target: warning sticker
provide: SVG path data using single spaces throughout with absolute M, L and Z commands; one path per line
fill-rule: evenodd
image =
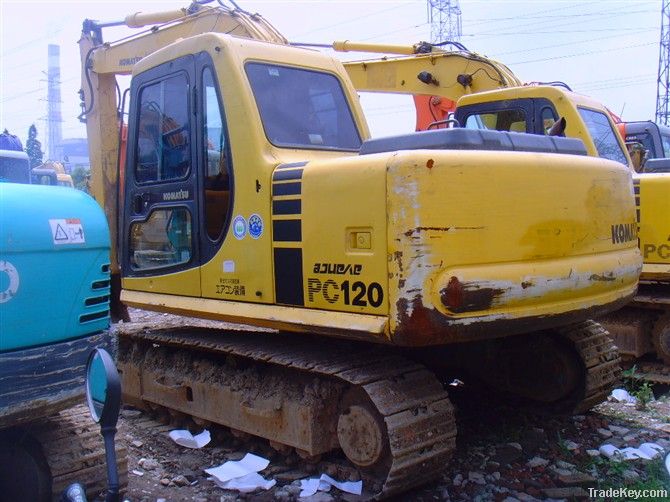
M 54 245 L 66 244 L 81 244 L 85 243 L 85 238 L 82 224 L 78 218 L 72 218 L 68 219 L 50 219 L 49 222 L 51 229 Z

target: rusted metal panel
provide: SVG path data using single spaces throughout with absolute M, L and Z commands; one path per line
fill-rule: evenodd
M 394 344 L 413 346 L 435 345 L 512 335 L 584 320 L 592 315 L 612 310 L 633 296 L 641 267 L 641 258 L 633 237 L 613 240 L 612 229 L 621 225 L 634 225 L 635 212 L 630 174 L 621 166 L 595 159 L 577 158 L 568 165 L 560 155 L 514 152 L 454 151 L 414 151 L 412 155 L 399 151 L 388 161 L 388 252 L 390 308 L 389 335 Z

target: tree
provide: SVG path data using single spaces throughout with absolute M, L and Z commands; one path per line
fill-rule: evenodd
M 89 193 L 88 178 L 88 171 L 82 167 L 78 167 L 73 170 L 71 175 L 74 183 L 74 187 L 87 193 Z
M 28 138 L 26 142 L 26 150 L 25 150 L 29 157 L 30 161 L 30 167 L 33 168 L 38 166 L 42 164 L 44 155 L 41 148 L 41 143 L 36 139 L 37 135 L 37 130 L 34 124 L 32 124 L 29 129 L 28 134 Z

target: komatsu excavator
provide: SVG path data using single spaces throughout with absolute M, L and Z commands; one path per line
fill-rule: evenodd
M 512 131 L 541 135 L 559 135 L 581 139 L 589 155 L 608 159 L 635 167 L 610 112 L 599 102 L 573 92 L 563 83 L 523 85 L 505 65 L 471 52 L 459 45 L 452 51 L 424 43 L 408 46 L 391 46 L 347 41 L 333 43 L 333 50 L 344 52 L 352 51 L 391 54 L 395 56 L 363 61 L 348 62 L 344 65 L 357 90 L 409 94 L 414 96 L 417 113 L 417 131 L 445 127 L 452 121 L 466 129 Z M 638 376 L 654 382 L 670 384 L 670 174 L 663 172 L 667 163 L 666 159 L 650 161 L 645 171 L 634 173 L 634 185 L 639 231 L 624 227 L 612 229 L 612 240 L 635 234 L 644 257 L 644 265 L 638 294 L 629 306 L 600 320 L 608 329 L 620 351 L 630 364 L 638 363 Z M 643 141 L 646 147 L 651 148 L 651 140 L 642 135 L 636 122 L 626 128 L 631 134 L 627 141 Z M 654 353 L 666 366 L 638 360 Z
M 589 156 L 579 140 L 490 131 L 440 130 L 371 140 L 356 92 L 340 61 L 322 52 L 292 47 L 259 16 L 236 10 L 195 4 L 183 11 L 129 16 L 123 24 L 153 28 L 115 43 L 102 41 L 103 24 L 85 21 L 81 41 L 84 112 L 89 138 L 93 193 L 106 210 L 117 248 L 113 272 L 120 278 L 122 302 L 133 307 L 246 324 L 230 331 L 187 327 L 145 330 L 119 328 L 119 362 L 126 401 L 267 438 L 274 447 L 312 457 L 340 448 L 362 475 L 366 492 L 383 498 L 438 477 L 455 450 L 454 411 L 441 379 L 454 361 L 478 369 L 486 381 L 550 412 L 581 412 L 604 400 L 619 375 L 619 357 L 604 329 L 590 319 L 621 307 L 634 296 L 641 267 L 631 173 L 622 164 Z M 115 86 L 115 75 L 132 73 L 125 165 L 118 165 L 121 109 Z

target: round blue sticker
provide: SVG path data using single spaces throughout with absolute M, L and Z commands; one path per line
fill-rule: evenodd
M 260 238 L 263 232 L 263 221 L 261 217 L 257 214 L 252 214 L 249 218 L 248 227 L 249 235 L 254 239 Z
M 233 223 L 233 233 L 235 237 L 239 240 L 243 239 L 245 237 L 247 230 L 247 223 L 243 216 L 239 215 L 234 218 Z

